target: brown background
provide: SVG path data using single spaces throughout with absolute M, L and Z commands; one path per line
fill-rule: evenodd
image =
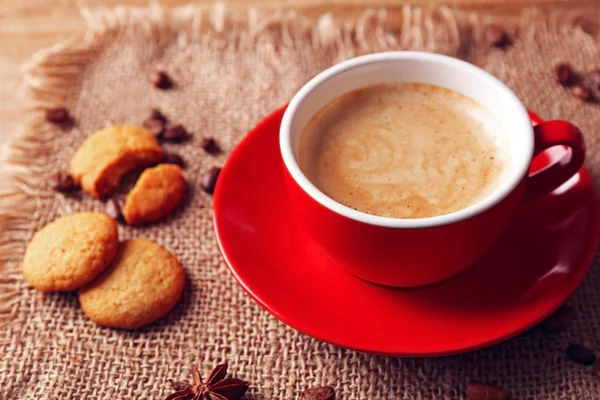
M 23 64 L 37 51 L 84 31 L 85 23 L 80 13 L 78 4 L 114 6 L 118 4 L 147 5 L 149 0 L 111 0 L 84 2 L 73 0 L 0 0 L 0 72 L 3 76 L 0 85 L 0 143 L 6 140 L 7 135 L 14 131 L 22 115 L 20 111 L 20 88 Z M 569 10 L 584 8 L 597 15 L 600 11 L 600 0 L 456 0 L 452 1 L 430 0 L 303 0 L 231 0 L 225 2 L 227 8 L 242 11 L 250 7 L 270 8 L 281 7 L 297 9 L 310 16 L 316 16 L 328 11 L 341 16 L 355 16 L 366 7 L 372 7 L 408 4 L 447 4 L 457 8 L 473 10 L 484 9 L 498 15 L 515 16 L 522 9 L 533 5 L 544 8 L 563 8 Z M 204 4 L 208 7 L 215 2 L 211 0 L 188 1 L 184 0 L 163 0 L 159 3 L 166 5 L 178 5 L 190 3 Z

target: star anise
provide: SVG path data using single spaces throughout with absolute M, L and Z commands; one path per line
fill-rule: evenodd
M 236 378 L 226 378 L 227 372 L 227 362 L 217 366 L 211 373 L 206 382 L 204 382 L 196 366 L 192 365 L 193 384 L 170 381 L 172 387 L 175 392 L 168 396 L 165 400 L 236 400 L 243 396 L 249 387 L 248 383 Z

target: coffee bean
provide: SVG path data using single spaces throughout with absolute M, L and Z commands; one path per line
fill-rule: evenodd
M 506 32 L 503 28 L 498 25 L 491 25 L 486 28 L 484 33 L 486 41 L 491 45 L 500 48 L 506 46 L 511 43 Z
M 187 140 L 190 135 L 186 129 L 184 128 L 182 124 L 176 124 L 166 129 L 163 134 L 162 137 L 165 141 L 180 142 Z
M 71 119 L 69 113 L 67 109 L 63 107 L 57 107 L 59 108 L 47 109 L 45 113 L 45 119 L 49 122 L 56 124 L 63 124 L 68 123 Z
M 59 171 L 54 174 L 48 178 L 48 185 L 54 190 L 63 193 L 71 193 L 80 190 L 80 186 L 73 178 L 70 174 L 60 171 Z
M 596 376 L 600 377 L 600 361 L 596 361 L 596 363 L 594 365 L 594 369 Z
M 167 119 L 162 113 L 159 109 L 155 108 L 151 108 L 150 110 L 149 119 L 154 119 L 162 121 L 164 123 L 168 122 L 167 121 Z
M 215 189 L 216 184 L 220 173 L 222 169 L 217 167 L 213 167 L 205 173 L 202 179 L 202 183 L 201 184 L 202 188 L 206 193 L 213 194 Z
M 573 95 L 574 96 L 583 101 L 590 101 L 592 98 L 592 91 L 588 88 L 582 85 L 574 85 L 571 90 Z
M 555 82 L 559 83 L 560 85 L 567 86 L 573 83 L 575 78 L 575 74 L 572 68 L 568 63 L 562 63 L 555 66 L 553 70 L 553 74 Z
M 504 390 L 488 384 L 476 382 L 472 382 L 467 385 L 467 393 L 471 400 L 503 400 L 507 399 L 507 394 Z
M 221 151 L 220 147 L 214 138 L 210 137 L 211 138 L 203 138 L 200 145 L 204 150 L 205 151 L 210 154 L 217 154 Z
M 596 360 L 596 356 L 594 352 L 590 349 L 583 345 L 579 344 L 570 344 L 566 350 L 566 354 L 569 359 L 577 363 L 588 366 L 593 364 Z
M 576 316 L 574 311 L 571 307 L 567 305 L 563 305 L 549 317 L 540 324 L 541 328 L 548 332 L 559 332 L 566 328 L 574 321 Z
M 303 392 L 301 396 L 301 400 L 335 400 L 335 391 L 332 387 L 326 386 L 321 387 L 317 387 L 308 389 Z
M 167 73 L 163 71 L 155 71 L 152 75 L 151 73 L 150 79 L 154 86 L 157 88 L 165 90 L 165 89 L 169 89 L 173 87 L 173 83 L 171 79 Z
M 600 69 L 597 69 L 591 73 L 590 77 L 593 84 L 599 89 L 600 89 Z
M 157 137 L 161 137 L 164 133 L 165 129 L 165 122 L 159 119 L 152 118 L 148 118 L 142 122 L 142 125 Z
M 164 156 L 163 163 L 179 165 L 181 168 L 185 168 L 185 162 L 184 160 L 179 154 L 171 152 L 165 152 Z
M 108 200 L 107 201 L 105 205 L 105 213 L 114 219 L 121 222 L 125 220 L 124 219 L 122 212 L 122 204 L 117 200 L 112 198 Z

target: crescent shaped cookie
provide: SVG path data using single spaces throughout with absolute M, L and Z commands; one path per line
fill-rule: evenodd
M 164 157 L 163 151 L 155 136 L 145 128 L 133 125 L 124 125 L 105 128 L 93 134 L 77 149 L 71 161 L 70 170 L 71 175 L 81 186 L 84 191 L 97 198 L 108 195 L 113 192 L 125 174 L 132 170 L 145 167 L 159 163 Z
M 185 180 L 181 169 L 178 165 L 170 164 L 162 164 L 152 168 L 146 169 L 141 175 L 136 184 L 127 197 L 123 210 L 123 214 L 125 219 L 128 224 L 133 225 L 157 221 L 177 207 L 182 200 L 185 189 Z

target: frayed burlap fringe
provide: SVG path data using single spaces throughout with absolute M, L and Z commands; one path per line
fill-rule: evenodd
M 147 8 L 82 9 L 89 28 L 84 35 L 35 54 L 25 73 L 28 115 L 22 130 L 4 149 L 0 177 L 0 330 L 0 344 L 16 343 L 20 327 L 13 322 L 20 307 L 27 307 L 20 294 L 28 287 L 20 273 L 20 264 L 27 242 L 44 217 L 43 200 L 56 195 L 44 186 L 44 179 L 48 174 L 48 162 L 61 150 L 55 146 L 55 139 L 66 133 L 44 121 L 44 109 L 63 105 L 85 76 L 85 68 L 106 45 L 125 35 L 138 35 L 154 41 L 175 42 L 182 48 L 190 44 L 198 44 L 213 49 L 236 49 L 240 51 L 252 51 L 283 48 L 298 49 L 313 48 L 336 56 L 330 61 L 335 62 L 368 52 L 402 49 L 415 49 L 443 53 L 479 61 L 492 50 L 482 43 L 482 31 L 488 22 L 502 22 L 515 37 L 530 42 L 544 41 L 548 35 L 559 35 L 566 32 L 583 37 L 596 34 L 599 21 L 593 21 L 590 29 L 590 15 L 584 11 L 542 11 L 535 9 L 525 10 L 515 19 L 499 21 L 497 17 L 459 12 L 445 7 L 417 7 L 407 6 L 390 10 L 367 10 L 354 20 L 338 19 L 326 14 L 315 20 L 308 19 L 292 11 L 269 11 L 249 10 L 246 15 L 230 15 L 222 3 L 210 8 L 191 5 L 170 10 L 154 4 Z M 20 377 L 23 384 L 0 388 L 0 399 L 19 398 L 29 378 Z M 453 388 L 443 388 L 444 398 L 460 396 Z M 9 369 L 7 362 L 0 357 L 0 375 Z M 70 211 L 68 202 L 62 200 L 64 214 Z M 288 386 L 284 395 L 291 396 L 295 391 Z M 50 392 L 45 398 L 54 398 Z M 155 48 L 160 51 L 160 42 Z

